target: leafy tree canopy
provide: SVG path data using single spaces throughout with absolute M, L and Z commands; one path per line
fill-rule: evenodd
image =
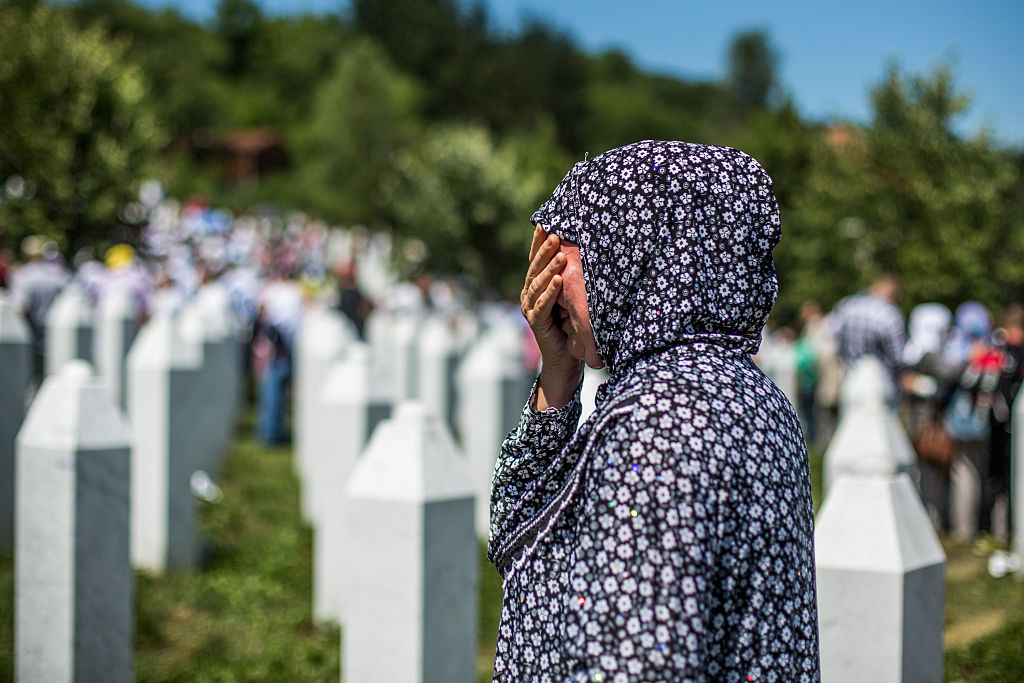
M 1020 295 L 1024 274 L 1024 228 L 1020 212 L 1010 210 L 1021 194 L 1019 167 L 984 134 L 961 140 L 952 130 L 957 116 L 964 111 L 968 99 L 954 89 L 951 70 L 944 65 L 925 75 L 906 75 L 894 64 L 872 93 L 876 123 L 868 129 L 845 127 L 818 139 L 804 190 L 798 196 L 788 224 L 790 231 L 781 248 L 780 266 L 786 274 L 790 306 L 802 298 L 821 297 L 827 305 L 886 271 L 902 277 L 905 307 L 936 300 L 951 306 L 976 298 L 991 306 L 1007 303 Z
M 129 201 L 163 141 L 159 125 L 146 98 L 146 88 L 141 69 L 124 58 L 124 48 L 98 27 L 78 30 L 65 11 L 40 4 L 33 7 L 0 6 L 0 176 L 6 187 L 0 198 L 0 219 L 9 238 L 17 240 L 28 234 L 42 233 L 55 239 L 68 251 L 90 243 L 103 240 L 119 224 L 118 210 Z

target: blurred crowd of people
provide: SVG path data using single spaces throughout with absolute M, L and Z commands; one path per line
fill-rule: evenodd
M 55 300 L 66 287 L 77 286 L 94 308 L 109 288 L 129 290 L 141 322 L 155 315 L 172 314 L 190 303 L 204 286 L 221 288 L 230 304 L 232 322 L 241 343 L 247 344 L 246 369 L 253 379 L 257 395 L 257 436 L 266 443 L 281 443 L 290 440 L 286 420 L 296 338 L 305 309 L 314 301 L 347 315 L 357 336 L 364 339 L 366 320 L 375 306 L 385 309 L 435 308 L 441 310 L 463 306 L 467 295 L 457 279 L 420 275 L 410 282 L 395 281 L 389 238 L 362 230 L 330 228 L 301 214 L 284 215 L 270 208 L 236 218 L 197 199 L 181 202 L 165 199 L 158 193 L 147 206 L 148 220 L 135 244 L 114 244 L 97 255 L 93 248 L 83 248 L 66 260 L 57 243 L 42 236 L 28 236 L 18 246 L 17 255 L 11 250 L 0 252 L 0 290 L 28 322 L 35 351 L 34 383 L 42 381 L 48 315 Z
M 148 220 L 136 244 L 115 244 L 97 255 L 91 247 L 79 250 L 68 264 L 56 243 L 38 235 L 23 239 L 18 254 L 0 251 L 0 289 L 24 316 L 33 337 L 36 382 L 42 379 L 47 316 L 58 295 L 70 284 L 79 288 L 94 307 L 108 288 L 130 291 L 140 319 L 180 310 L 205 286 L 221 288 L 225 291 L 239 339 L 247 344 L 246 365 L 257 391 L 257 434 L 266 444 L 288 441 L 286 418 L 296 338 L 305 308 L 315 299 L 344 313 L 358 336 L 365 339 L 367 318 L 375 308 L 391 311 L 455 311 L 470 308 L 468 291 L 456 278 L 438 278 L 423 274 L 401 283 L 393 276 L 390 241 L 360 230 L 331 229 L 300 214 L 282 216 L 271 210 L 235 217 L 195 200 L 180 202 L 165 199 L 149 187 Z M 988 534 L 1002 542 L 1010 535 L 1011 429 L 1012 406 L 1024 376 L 1024 306 L 1009 305 L 996 320 L 983 304 L 968 300 L 952 311 L 941 303 L 920 304 L 905 318 L 897 305 L 900 295 L 898 279 L 884 275 L 863 292 L 846 297 L 827 313 L 813 300 L 801 306 L 797 328 L 766 326 L 756 361 L 789 397 L 797 410 L 809 445 L 824 451 L 839 416 L 839 392 L 844 370 L 864 354 L 876 357 L 888 371 L 888 400 L 899 410 L 918 455 L 918 485 L 935 527 L 966 543 Z
M 980 302 L 966 301 L 952 310 L 940 303 L 924 303 L 913 308 L 907 321 L 897 305 L 900 295 L 899 280 L 889 275 L 878 278 L 867 290 L 842 299 L 827 315 L 816 302 L 807 301 L 800 310 L 799 329 L 767 327 L 757 361 L 788 395 L 799 413 L 809 444 L 822 451 L 833 434 L 839 410 L 839 390 L 844 370 L 862 356 L 875 356 L 888 371 L 887 401 L 897 408 L 917 454 L 918 485 L 922 499 L 935 527 L 963 543 L 1007 542 L 1010 536 L 1011 424 L 1014 402 L 1024 377 L 1024 306 L 1014 303 L 996 316 Z

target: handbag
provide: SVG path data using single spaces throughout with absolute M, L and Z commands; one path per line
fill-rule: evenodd
M 949 468 L 955 454 L 955 442 L 942 421 L 932 416 L 927 416 L 922 419 L 912 444 L 918 456 L 921 460 L 943 468 Z

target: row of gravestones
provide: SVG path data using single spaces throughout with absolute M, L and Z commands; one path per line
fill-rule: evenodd
M 301 484 L 303 513 L 313 526 L 314 617 L 343 624 L 343 680 L 378 681 L 467 681 L 474 680 L 478 538 L 487 536 L 491 476 L 501 442 L 518 421 L 534 377 L 522 357 L 522 327 L 514 320 L 484 326 L 474 317 L 404 313 L 376 314 L 368 323 L 368 343 L 359 342 L 342 318 L 330 310 L 315 309 L 307 311 L 296 343 L 295 410 L 295 462 Z M 587 372 L 584 393 L 591 407 L 600 373 Z
M 468 568 L 475 566 L 472 502 L 476 498 L 476 532 L 485 536 L 490 476 L 498 446 L 522 408 L 530 377 L 522 368 L 512 328 L 483 334 L 463 353 L 453 335 L 444 343 L 434 320 L 416 318 L 379 320 L 369 348 L 353 341 L 339 321 L 327 314 L 307 319 L 307 342 L 301 343 L 297 400 L 315 415 L 311 429 L 327 428 L 325 434 L 299 440 L 298 464 L 307 514 L 314 525 L 315 616 L 344 623 L 345 678 L 359 680 L 429 680 L 441 660 L 453 666 L 439 680 L 470 680 L 476 584 Z M 912 482 L 914 456 L 906 434 L 885 398 L 884 369 L 868 358 L 850 370 L 843 386 L 841 422 L 825 456 L 826 500 L 817 519 L 815 535 L 822 670 L 828 680 L 940 681 L 943 669 L 944 554 Z M 444 426 L 445 416 L 452 416 L 465 454 L 449 457 L 449 469 L 429 467 L 425 453 L 458 451 Z M 411 395 L 423 400 L 383 423 L 362 457 L 359 446 L 393 403 Z M 412 426 L 418 420 L 433 420 L 441 447 L 431 450 L 425 428 Z M 494 424 L 475 441 L 472 430 L 490 421 Z M 457 409 L 449 411 L 451 396 L 457 397 Z M 420 670 L 413 663 L 436 662 Z M 375 385 L 368 377 L 389 378 Z M 418 462 L 406 449 L 424 457 Z M 351 441 L 347 451 L 338 443 Z
M 471 452 L 461 456 L 434 400 L 400 404 L 349 468 L 348 481 L 327 488 L 325 518 L 338 520 L 337 603 L 321 616 L 345 622 L 345 680 L 472 680 L 476 601 L 476 542 L 474 536 L 474 499 L 480 499 Z M 882 368 L 867 360 L 851 369 L 844 384 L 841 421 L 824 459 L 828 494 L 817 520 L 816 545 L 823 673 L 831 680 L 941 680 L 944 556 L 909 477 L 913 462 L 907 438 L 884 398 Z M 27 541 L 17 554 L 17 614 L 37 617 L 28 623 L 17 622 L 19 666 L 46 661 L 77 672 L 91 661 L 85 652 L 93 639 L 104 652 L 104 678 L 113 680 L 111 640 L 130 633 L 130 608 L 122 608 L 125 579 L 105 565 L 117 554 L 124 572 L 127 543 L 119 545 L 110 539 L 126 532 L 126 504 L 115 510 L 128 460 L 118 445 L 117 410 L 103 411 L 99 385 L 89 379 L 89 370 L 73 364 L 42 389 L 19 442 L 19 501 L 46 500 L 45 510 L 18 512 L 19 536 Z M 410 368 L 428 354 L 386 345 L 362 347 L 348 338 L 329 363 L 310 400 L 380 392 L 374 368 L 404 352 Z M 194 354 L 179 353 L 189 345 L 175 336 L 173 323 L 154 321 L 155 356 L 179 358 L 179 365 L 194 365 Z M 455 385 L 472 376 L 470 360 L 479 349 L 500 347 L 508 360 L 507 332 L 481 335 L 457 366 Z M 377 403 L 356 401 L 366 435 L 374 413 L 401 399 L 397 379 Z M 334 425 L 333 441 L 361 428 L 327 412 L 317 422 Z M 481 399 L 469 400 L 466 413 L 479 418 L 495 411 Z M 321 465 L 333 455 L 321 453 L 299 461 L 300 470 L 320 461 L 319 476 L 329 479 Z M 62 680 L 66 677 L 19 667 L 23 679 Z M 305 336 L 322 341 L 314 317 L 308 318 Z M 502 434 L 497 434 L 487 448 L 490 466 Z M 41 643 L 74 643 L 57 651 L 43 651 Z M 299 369 L 297 400 L 309 376 Z M 102 624 L 81 623 L 84 615 L 106 619 Z M 503 367 L 500 355 L 479 367 Z M 70 567 L 80 573 L 71 579 L 57 571 Z M 405 336 L 390 331 L 382 336 L 392 342 Z M 110 576 L 112 589 L 103 589 L 99 579 Z M 413 390 L 427 397 L 429 381 Z M 427 321 L 417 321 L 416 330 L 427 330 Z M 517 411 L 526 392 L 517 392 Z M 140 386 L 158 384 L 140 378 Z
M 15 558 L 16 675 L 19 681 L 132 680 L 132 566 L 157 571 L 173 567 L 192 568 L 199 562 L 200 544 L 196 529 L 194 488 L 198 473 L 216 472 L 239 404 L 241 371 L 240 348 L 231 328 L 226 296 L 216 287 L 204 288 L 182 312 L 154 317 L 142 327 L 131 295 L 118 291 L 106 292 L 94 312 L 73 285 L 60 294 L 47 318 L 47 376 L 24 411 L 32 347 L 24 324 L 6 300 L 0 297 L 0 395 L 4 396 L 0 445 L 13 498 L 3 501 L 12 523 Z
M 886 399 L 885 370 L 877 360 L 868 356 L 850 367 L 841 387 L 839 424 L 824 456 L 824 486 L 826 497 L 816 519 L 815 541 L 822 672 L 823 681 L 942 681 L 944 664 L 943 638 L 945 582 L 945 555 L 913 482 L 916 472 L 914 450 L 892 406 Z M 1017 396 L 1013 414 L 1014 529 L 1024 528 L 1024 397 Z M 1024 534 L 1014 534 L 1014 549 L 1022 557 Z
M 318 596 L 336 593 L 324 617 L 345 622 L 346 679 L 471 680 L 475 665 L 477 548 L 474 500 L 484 498 L 498 444 L 522 407 L 530 379 L 518 358 L 518 330 L 512 327 L 487 331 L 464 352 L 446 342 L 438 321 L 419 321 L 415 357 L 400 348 L 419 375 L 400 389 L 400 373 L 384 371 L 397 349 L 379 341 L 401 339 L 378 318 L 373 348 L 354 343 L 340 319 L 316 311 L 307 316 L 299 360 L 297 398 L 311 377 L 303 365 L 304 348 L 331 338 L 330 328 L 349 344 L 324 370 L 311 374 L 323 379 L 312 403 L 302 406 L 296 417 L 311 413 L 325 443 L 352 444 L 358 454 L 370 430 L 398 404 L 391 418 L 382 422 L 356 464 L 328 456 L 312 480 L 325 485 L 325 529 L 318 529 L 318 575 Z M 136 339 L 124 369 L 130 430 L 106 384 L 81 361 L 68 362 L 40 388 L 18 440 L 18 547 L 16 551 L 17 668 L 20 680 L 128 679 L 131 675 L 131 565 L 155 570 L 194 566 L 198 550 L 189 480 L 197 468 L 215 469 L 210 428 L 220 405 L 231 405 L 230 379 L 220 372 L 219 351 L 199 339 L 220 334 L 198 305 L 179 316 L 154 318 Z M 489 429 L 474 452 L 486 457 L 486 476 L 476 476 L 441 414 L 458 423 L 463 434 Z M 457 392 L 463 397 L 460 411 L 449 402 Z M 421 402 L 402 402 L 415 390 Z M 441 364 L 431 379 L 432 358 Z M 82 343 L 70 355 L 84 355 Z M 75 325 L 77 339 L 88 339 Z
M 412 398 L 441 425 L 464 465 L 473 504 L 468 513 L 469 535 L 447 543 L 460 544 L 475 554 L 477 533 L 486 537 L 490 476 L 502 438 L 516 423 L 532 380 L 519 355 L 520 330 L 512 324 L 479 332 L 475 318 L 398 313 L 375 314 L 368 324 L 368 343 L 358 342 L 347 323 L 332 310 L 314 309 L 307 312 L 297 339 L 295 388 L 295 463 L 301 484 L 303 513 L 314 529 L 313 559 L 314 571 L 313 601 L 315 618 L 343 622 L 343 592 L 346 581 L 339 570 L 350 552 L 352 525 L 344 518 L 341 495 L 361 459 L 360 454 L 376 427 L 391 415 L 394 407 Z M 431 481 L 423 480 L 420 486 L 431 489 Z M 444 543 L 431 542 L 425 547 L 441 547 Z

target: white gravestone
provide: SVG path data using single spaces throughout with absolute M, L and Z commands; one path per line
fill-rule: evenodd
M 133 436 L 132 467 L 132 558 L 135 566 L 159 572 L 169 568 L 193 568 L 199 561 L 199 541 L 196 529 L 195 503 L 190 486 L 191 475 L 204 448 L 201 431 L 196 428 L 197 413 L 202 411 L 208 398 L 203 395 L 199 376 L 202 369 L 203 348 L 183 335 L 172 315 L 161 315 L 152 319 L 141 331 L 129 354 L 128 406 Z
M 317 417 L 316 403 L 331 364 L 342 357 L 355 335 L 349 324 L 339 312 L 321 308 L 312 308 L 305 313 L 297 335 L 294 357 L 295 379 L 293 392 L 295 433 L 295 468 L 301 484 L 301 500 L 303 516 L 306 521 L 315 522 L 315 489 L 320 471 L 319 454 L 324 452 L 322 441 L 325 437 L 329 442 L 334 430 L 331 424 L 321 422 Z
M 353 342 L 343 360 L 335 361 L 328 372 L 316 404 L 315 420 L 319 427 L 315 445 L 320 471 L 311 481 L 311 492 L 317 501 L 316 520 L 313 541 L 313 606 L 315 619 L 340 622 L 342 613 L 342 589 L 339 570 L 344 548 L 346 530 L 341 517 L 341 498 L 359 456 L 377 425 L 391 415 L 391 404 L 375 380 L 370 351 L 365 344 Z
M 460 366 L 457 375 L 457 416 L 462 447 L 470 462 L 477 507 L 476 528 L 478 535 L 487 538 L 489 530 L 489 506 L 491 485 L 497 456 L 504 438 L 518 423 L 530 389 L 530 380 L 521 361 L 510 353 L 511 347 L 505 337 L 507 330 L 493 330 L 486 333 L 470 348 Z
M 32 363 L 32 350 L 30 333 L 27 325 L 7 299 L 0 292 L 0 548 L 13 549 L 14 534 L 15 440 L 25 415 L 26 394 L 30 382 Z
M 422 321 L 418 313 L 407 311 L 386 312 L 380 311 L 371 315 L 367 322 L 367 334 L 374 356 L 374 363 L 380 370 L 380 380 L 387 388 L 389 398 L 395 403 L 416 396 L 418 375 L 417 364 L 418 359 L 416 339 Z
M 418 344 L 418 359 L 417 363 L 418 377 L 416 398 L 421 401 L 428 410 L 432 410 L 443 420 L 450 431 L 454 434 L 458 431 L 455 413 L 455 377 L 461 351 L 448 316 L 436 315 L 426 318 L 420 330 Z
M 45 380 L 30 410 L 18 438 L 17 546 L 15 556 L 15 645 L 16 679 L 24 682 L 131 681 L 133 676 L 133 577 L 130 559 L 130 436 L 127 424 L 103 383 L 91 375 L 91 368 L 83 361 L 70 361 L 57 373 Z
M 55 299 L 46 317 L 45 376 L 55 373 L 68 361 L 76 358 L 92 362 L 93 358 L 93 324 L 92 311 L 88 298 L 77 283 L 71 283 L 65 287 Z
M 128 352 L 138 332 L 140 323 L 138 305 L 132 291 L 123 287 L 112 286 L 104 289 L 98 302 L 96 316 L 95 343 L 95 360 L 98 373 L 110 391 L 112 396 L 122 412 L 127 412 L 126 391 L 127 375 L 126 368 Z
M 342 680 L 369 683 L 469 683 L 475 680 L 477 627 L 477 578 L 478 548 L 473 526 L 473 495 L 468 466 L 441 421 L 415 401 L 400 404 L 393 418 L 382 423 L 375 431 L 350 480 L 345 497 L 346 549 L 342 574 L 345 583 Z
M 916 480 L 916 457 L 911 443 L 894 409 L 885 400 L 885 388 L 888 384 L 886 370 L 875 357 L 865 356 L 856 361 L 848 371 L 840 388 L 840 413 L 838 425 L 824 455 L 823 494 L 827 495 L 832 485 L 840 474 L 876 471 L 879 466 L 887 467 L 891 464 L 896 471 L 906 473 Z
M 200 350 L 201 366 L 194 379 L 200 385 L 196 391 L 197 401 L 193 407 L 192 424 L 195 440 L 193 467 L 209 472 L 218 472 L 222 452 L 228 441 L 223 404 L 228 400 L 224 394 L 223 360 L 210 351 L 214 345 L 209 343 L 209 335 L 216 333 L 208 330 L 206 320 L 193 299 L 178 311 L 174 317 L 182 339 L 188 344 Z
M 183 334 L 202 348 L 203 368 L 199 378 L 203 385 L 202 394 L 205 398 L 199 422 L 204 438 L 205 447 L 204 456 L 197 464 L 210 472 L 219 473 L 224 453 L 231 440 L 238 405 L 236 400 L 240 378 L 240 362 L 227 294 L 219 285 L 208 284 L 203 286 L 181 312 L 180 318 Z
M 240 392 L 242 379 L 241 350 L 238 343 L 238 327 L 234 313 L 230 305 L 230 297 L 226 287 L 218 283 L 208 283 L 199 289 L 195 298 L 195 305 L 203 318 L 205 354 L 211 357 L 217 368 L 218 375 L 222 377 L 222 385 L 218 389 L 218 400 L 223 400 L 222 411 L 226 442 L 230 441 L 233 435 L 233 429 L 239 405 L 236 399 Z
M 582 425 L 590 415 L 596 409 L 596 398 L 598 387 L 609 378 L 609 374 L 606 368 L 595 369 L 585 365 L 583 384 L 581 391 L 581 414 L 577 426 Z
M 875 383 L 866 382 L 860 388 L 864 400 L 852 401 L 845 405 L 835 439 L 849 429 L 846 422 L 858 426 L 862 448 L 856 471 L 838 474 L 817 517 L 815 533 L 815 547 L 822 678 L 829 681 L 940 682 L 943 676 L 943 635 L 945 580 L 945 556 L 914 485 L 893 450 L 886 451 L 880 441 L 893 432 L 888 412 L 876 409 L 886 393 L 886 377 L 872 374 Z

